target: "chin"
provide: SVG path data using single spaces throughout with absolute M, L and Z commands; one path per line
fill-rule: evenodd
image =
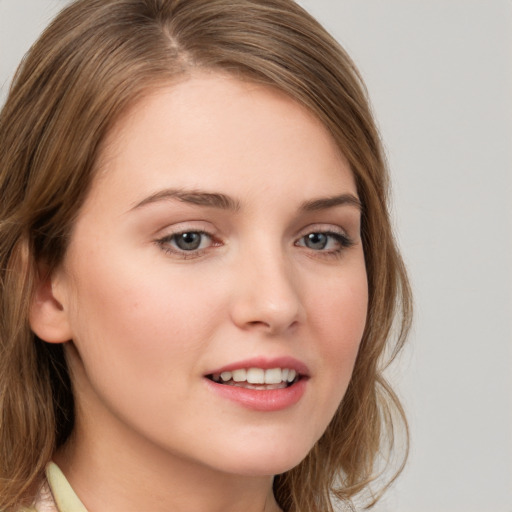
M 234 457 L 235 451 L 230 452 L 232 456 L 227 460 L 225 459 L 223 464 L 226 472 L 247 476 L 266 476 L 280 474 L 290 470 L 299 464 L 308 454 L 312 446 L 308 442 L 307 446 L 297 444 L 291 447 L 289 443 L 280 443 L 277 445 L 270 445 L 263 447 L 260 445 L 250 446 L 250 450 L 238 451 L 238 455 Z

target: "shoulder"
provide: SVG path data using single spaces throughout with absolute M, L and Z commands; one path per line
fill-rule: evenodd
M 16 512 L 87 512 L 85 507 L 74 492 L 66 478 L 58 466 L 51 461 L 46 468 L 45 479 L 40 488 L 32 504 L 28 507 L 20 507 Z
M 17 512 L 59 512 L 55 503 L 53 495 L 47 481 L 45 481 L 42 485 L 33 503 L 30 507 L 24 507 Z

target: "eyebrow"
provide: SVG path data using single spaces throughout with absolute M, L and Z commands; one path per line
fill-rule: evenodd
M 166 189 L 155 193 L 147 197 L 135 205 L 131 210 L 134 210 L 150 204 L 162 201 L 175 199 L 182 202 L 201 206 L 217 208 L 225 210 L 237 211 L 240 210 L 240 203 L 236 200 L 222 193 L 213 193 L 196 190 Z
M 225 194 L 212 192 L 208 192 L 196 190 L 170 189 L 166 189 L 155 193 L 147 197 L 135 205 L 131 210 L 137 209 L 147 205 L 162 201 L 175 199 L 187 203 L 201 206 L 217 208 L 236 212 L 240 210 L 241 206 L 239 201 Z M 315 199 L 303 202 L 298 210 L 305 212 L 310 212 L 319 211 L 346 205 L 354 207 L 361 211 L 362 205 L 359 199 L 353 194 L 348 193 L 339 195 Z
M 300 210 L 307 212 L 313 212 L 332 208 L 338 206 L 348 205 L 356 208 L 360 211 L 362 211 L 362 202 L 354 195 L 349 193 L 323 198 L 315 199 L 302 203 Z

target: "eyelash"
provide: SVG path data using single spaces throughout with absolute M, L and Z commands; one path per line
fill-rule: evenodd
M 341 256 L 342 252 L 354 245 L 354 241 L 346 235 L 335 231 L 325 231 L 319 230 L 317 231 L 312 231 L 302 236 L 294 245 L 308 249 L 311 249 L 315 254 L 315 256 L 330 257 L 335 258 Z M 321 235 L 334 240 L 337 246 L 334 249 L 324 250 L 323 249 L 317 250 L 309 248 L 305 245 L 298 243 L 307 239 L 305 238 L 313 235 Z M 327 240 L 326 246 L 329 242 Z
M 213 235 L 203 230 L 194 230 L 185 230 L 170 234 L 155 241 L 156 244 L 167 254 L 174 255 L 186 260 L 200 257 L 212 247 L 222 245 L 222 242 L 216 241 Z M 339 257 L 344 250 L 354 245 L 354 241 L 346 235 L 338 232 L 317 230 L 318 231 L 311 231 L 300 237 L 293 245 L 311 250 L 315 255 L 330 258 Z M 176 243 L 177 237 L 188 235 L 200 235 L 203 240 L 205 236 L 212 241 L 208 247 L 187 250 L 172 246 L 171 243 Z M 309 248 L 305 243 L 299 243 L 305 241 L 307 237 L 313 235 L 323 235 L 336 242 L 336 246 L 334 249 L 324 250 L 323 249 L 317 250 Z M 328 239 L 326 245 L 330 244 Z
M 221 245 L 221 242 L 215 242 L 213 235 L 203 230 L 192 229 L 190 230 L 185 230 L 167 235 L 160 239 L 156 240 L 157 245 L 167 254 L 174 255 L 186 260 L 196 258 L 201 256 L 211 247 Z M 172 247 L 171 243 L 175 242 L 177 238 L 187 234 L 193 235 L 198 235 L 209 238 L 212 242 L 212 244 L 205 248 L 201 248 L 188 251 L 183 249 Z

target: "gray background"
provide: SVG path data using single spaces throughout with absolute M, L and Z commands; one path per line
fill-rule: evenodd
M 402 477 L 375 509 L 379 512 L 512 512 L 512 164 L 512 2 L 508 0 L 302 0 L 302 4 L 326 25 L 350 53 L 364 74 L 387 149 L 394 183 L 394 215 L 399 239 L 415 289 L 416 313 L 414 329 L 407 349 L 389 374 L 400 389 L 411 423 L 412 445 L 411 459 Z M 0 0 L 0 103 L 4 101 L 8 83 L 20 58 L 53 15 L 67 2 L 60 0 Z

